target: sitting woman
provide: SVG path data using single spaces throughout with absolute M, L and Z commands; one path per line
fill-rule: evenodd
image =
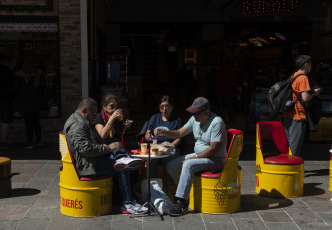
M 95 127 L 98 133 L 106 142 L 107 145 L 115 141 L 119 141 L 122 142 L 122 147 L 124 147 L 122 141 L 125 130 L 131 126 L 131 122 L 123 123 L 123 113 L 121 109 L 119 109 L 119 103 L 118 99 L 115 95 L 110 94 L 103 96 L 102 103 L 102 108 L 101 113 L 97 114 L 97 115 L 94 121 Z
M 145 136 L 145 140 L 150 141 L 154 140 L 154 132 L 156 129 L 169 130 L 176 130 L 181 128 L 181 118 L 174 114 L 173 111 L 174 107 L 174 103 L 172 99 L 168 96 L 163 96 L 159 105 L 160 113 L 153 115 L 150 119 L 147 126 L 147 130 Z M 157 139 L 157 144 L 160 144 L 166 141 L 172 143 L 175 147 L 175 151 L 171 153 L 171 155 L 166 158 L 158 159 L 153 159 L 151 162 L 150 173 L 152 178 L 157 176 L 157 168 L 159 163 L 162 163 L 163 175 L 163 182 L 164 188 L 167 192 L 173 186 L 172 181 L 168 175 L 166 171 L 166 166 L 169 161 L 175 158 L 180 155 L 178 148 L 176 148 L 180 143 L 180 139 L 170 139 L 166 137 L 160 137 L 160 135 Z
M 124 146 L 122 140 L 126 129 L 131 126 L 131 122 L 123 122 L 123 114 L 121 108 L 119 110 L 118 99 L 115 95 L 110 94 L 103 96 L 102 103 L 102 108 L 101 113 L 98 113 L 93 123 L 97 132 L 107 145 L 113 144 L 120 147 L 112 152 L 110 158 L 116 160 L 116 164 L 113 165 L 116 170 L 131 170 L 140 166 L 140 162 L 133 158 L 128 157 L 128 153 L 124 150 Z

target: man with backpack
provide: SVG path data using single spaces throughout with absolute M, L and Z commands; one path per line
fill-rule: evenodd
M 311 72 L 311 57 L 307 55 L 300 55 L 295 62 L 297 70 L 292 76 L 291 78 L 296 77 L 296 79 L 292 82 L 293 96 L 293 100 L 295 104 L 291 109 L 287 111 L 282 114 L 283 119 L 282 120 L 283 124 L 288 140 L 291 150 L 293 155 L 300 156 L 305 133 L 305 128 L 307 119 L 305 105 L 315 96 L 319 95 L 322 89 L 317 88 L 311 91 L 308 78 L 306 75 Z

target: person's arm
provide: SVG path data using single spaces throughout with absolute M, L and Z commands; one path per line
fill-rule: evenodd
M 310 101 L 313 97 L 319 95 L 321 91 L 321 89 L 319 88 L 316 89 L 315 88 L 312 94 L 309 94 L 307 91 L 301 92 L 301 96 L 304 102 L 306 102 Z
M 209 158 L 215 154 L 220 148 L 221 144 L 221 142 L 210 142 L 210 147 L 198 154 L 197 155 L 198 158 Z M 195 159 L 196 159 L 196 155 L 195 155 L 191 157 L 186 159 L 182 162 L 183 164 L 186 160 Z
M 167 137 L 171 139 L 179 139 L 189 134 L 190 132 L 183 127 L 177 130 L 167 130 L 169 131 L 163 130 L 156 130 L 155 135 L 158 136 L 163 136 Z
M 97 157 L 105 154 L 106 153 L 110 153 L 111 151 L 110 147 L 107 145 L 100 144 L 96 144 L 92 142 L 90 133 L 82 127 L 78 126 L 71 127 L 71 129 L 68 134 L 71 137 L 66 139 L 69 141 L 69 142 L 71 149 L 76 151 L 78 153 L 86 157 Z
M 105 125 L 101 124 L 96 124 L 95 127 L 98 133 L 103 139 L 107 139 L 109 137 L 110 133 L 113 123 L 115 120 L 119 115 L 119 112 L 118 114 L 116 110 L 110 117 L 108 120 Z
M 153 130 L 147 130 L 144 139 L 145 137 L 145 140 L 149 141 L 153 138 L 152 131 Z
M 171 143 L 176 147 L 181 143 L 181 139 L 179 138 L 180 139 L 176 139 Z

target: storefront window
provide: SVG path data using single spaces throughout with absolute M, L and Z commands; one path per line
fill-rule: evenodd
M 45 93 L 42 117 L 56 117 L 60 116 L 59 110 L 60 106 L 60 85 L 59 62 L 58 23 L 0 23 L 0 53 L 4 54 L 10 57 L 11 61 L 10 68 L 18 75 L 22 75 L 26 78 L 27 72 L 25 68 L 29 62 L 29 74 L 33 75 L 38 73 L 43 84 Z M 14 115 L 17 117 L 21 117 L 20 111 L 16 111 Z

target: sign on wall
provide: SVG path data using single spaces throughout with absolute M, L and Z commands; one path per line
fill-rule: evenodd
M 58 32 L 58 24 L 56 23 L 0 23 L 0 32 Z

